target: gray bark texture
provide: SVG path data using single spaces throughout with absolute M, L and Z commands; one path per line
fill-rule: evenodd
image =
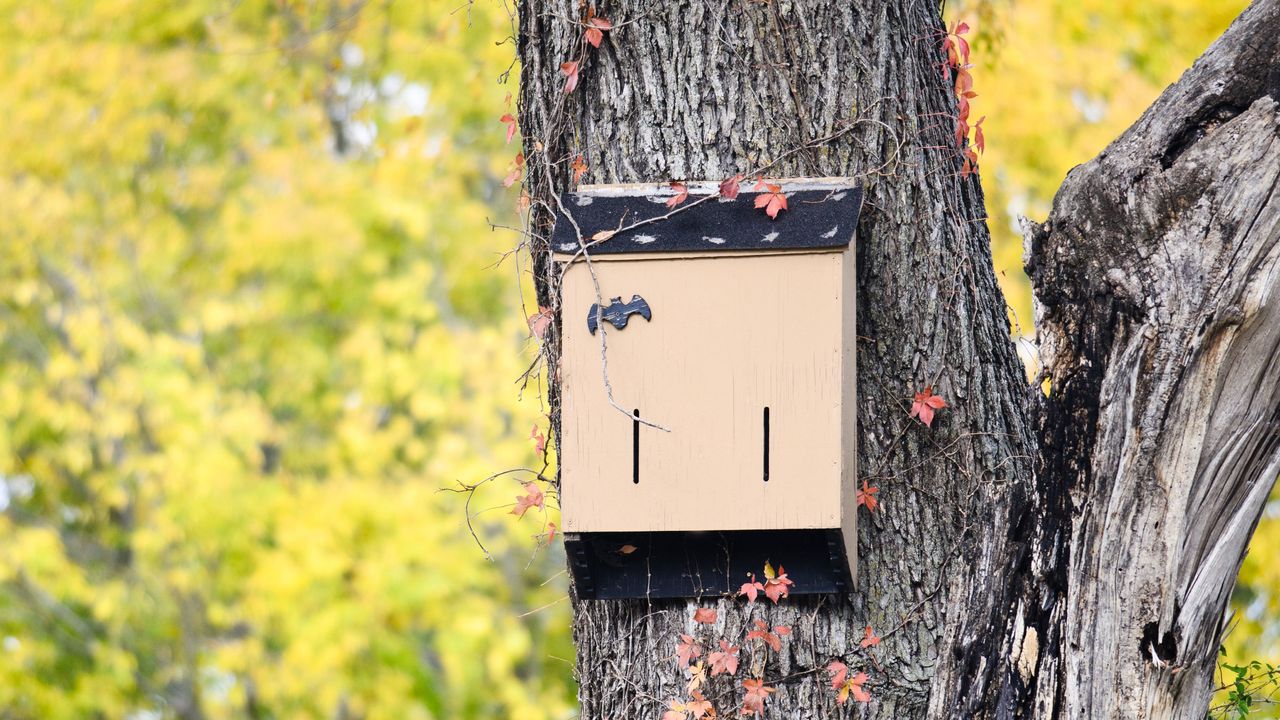
M 1006 309 L 993 273 L 980 182 L 964 175 L 954 135 L 956 100 L 942 72 L 942 25 L 936 3 L 908 0 L 712 1 L 620 0 L 595 6 L 615 26 L 597 51 L 581 41 L 585 7 L 574 0 L 524 0 L 519 4 L 520 114 L 532 215 L 534 267 L 541 303 L 553 307 L 557 290 L 546 245 L 556 193 L 571 186 L 571 159 L 581 153 L 588 167 L 584 183 L 720 179 L 764 167 L 768 177 L 856 176 L 868 192 L 857 239 L 859 475 L 880 488 L 880 509 L 861 512 L 857 593 L 748 604 L 741 598 L 664 601 L 574 601 L 574 627 L 582 719 L 660 718 L 669 700 L 689 697 L 674 652 L 680 634 L 694 635 L 710 650 L 723 638 L 744 647 L 737 677 L 714 677 L 703 690 L 722 716 L 737 714 L 747 676 L 778 688 L 765 705 L 768 718 L 1202 717 L 1230 590 L 1267 494 L 1280 468 L 1280 199 L 1275 196 L 1280 165 L 1280 0 L 1259 0 L 1136 125 L 1093 161 L 1069 174 L 1046 224 L 1027 224 L 1027 263 L 1037 291 L 1039 337 L 1050 394 L 1028 382 L 1010 339 Z M 824 667 L 834 659 L 870 674 L 871 703 L 838 706 Z M 930 429 L 907 417 L 912 394 L 930 383 L 949 402 Z M 756 620 L 794 628 L 778 654 L 741 641 Z M 581 58 L 579 86 L 565 95 L 560 63 Z M 696 625 L 691 617 L 698 606 L 718 608 L 715 625 Z M 876 648 L 858 646 L 868 624 L 883 638 Z M 555 332 L 546 344 L 554 364 Z

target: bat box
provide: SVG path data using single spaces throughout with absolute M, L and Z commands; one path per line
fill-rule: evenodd
M 653 185 L 593 186 L 565 195 L 552 240 L 557 272 L 562 270 L 560 492 L 564 537 L 577 593 L 582 598 L 690 597 L 735 592 L 751 572 L 761 579 L 766 560 L 786 568 L 796 594 L 851 592 L 856 571 L 855 234 L 863 192 L 847 180 L 796 180 L 782 184 L 788 207 L 772 220 L 746 189 L 735 199 L 698 200 L 717 186 L 690 184 L 690 197 L 671 212 L 669 187 Z

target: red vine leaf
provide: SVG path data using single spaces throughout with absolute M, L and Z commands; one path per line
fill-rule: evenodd
M 662 715 L 662 720 L 700 720 L 704 717 L 715 717 L 711 703 L 706 700 L 700 692 L 693 692 L 694 699 L 684 704 L 676 699 L 670 700 L 668 704 L 669 709 Z
M 546 440 L 537 424 L 534 424 L 531 429 L 530 439 L 534 440 L 536 453 L 539 455 L 545 454 Z
M 547 541 L 549 545 L 553 541 L 556 535 L 557 529 L 557 524 L 554 522 L 547 522 Z
M 517 123 L 516 119 L 508 112 L 500 117 L 500 122 L 506 124 L 506 144 L 510 143 L 516 131 Z
M 864 703 L 869 702 L 870 696 L 862 687 L 864 683 L 868 680 L 868 676 L 863 672 L 859 672 L 844 682 L 837 697 L 837 704 L 844 704 L 848 699 L 851 694 L 856 701 Z
M 714 624 L 717 619 L 718 613 L 716 609 L 708 608 L 699 608 L 694 611 L 693 619 L 695 623 L 708 624 Z
M 860 647 L 864 649 L 877 646 L 881 640 L 874 632 L 872 626 L 867 625 L 864 632 L 864 637 L 860 643 Z
M 705 716 L 714 717 L 715 713 L 712 705 L 698 690 L 691 693 L 694 699 L 686 704 L 686 708 L 690 713 L 692 720 L 698 720 Z
M 719 640 L 720 650 L 711 652 L 708 657 L 711 669 L 711 675 L 726 674 L 732 675 L 736 674 L 739 661 L 737 655 L 740 647 L 731 645 L 724 639 Z
M 736 175 L 722 181 L 719 186 L 719 192 L 721 196 L 727 199 L 736 199 L 740 190 L 740 183 L 744 178 L 740 175 Z
M 749 576 L 750 580 L 741 585 L 738 595 L 746 595 L 749 603 L 754 602 L 759 592 L 764 590 L 764 585 L 755 580 L 755 576 L 752 572 Z
M 831 675 L 830 680 L 832 689 L 839 689 L 846 683 L 848 668 L 843 662 L 837 660 L 831 662 L 826 669 Z
M 570 93 L 576 88 L 579 77 L 579 65 L 578 61 L 571 61 L 560 64 L 560 72 L 566 76 L 566 82 L 564 88 L 564 93 Z
M 791 630 L 790 626 L 776 626 L 770 630 L 764 621 L 756 619 L 755 623 L 756 629 L 749 632 L 746 636 L 745 641 L 749 641 L 755 639 L 759 639 L 776 652 L 780 651 L 781 647 L 781 641 L 780 636 L 785 636 L 790 634 Z
M 519 178 L 522 173 L 525 162 L 524 156 L 522 152 L 518 152 L 514 159 L 509 172 L 503 181 L 504 187 L 511 187 Z
M 946 407 L 945 399 L 933 393 L 932 386 L 926 386 L 923 390 L 915 394 L 909 417 L 914 418 L 918 417 L 926 426 L 930 428 L 936 410 Z
M 685 634 L 680 634 L 680 641 L 677 646 L 677 656 L 679 667 L 684 668 L 688 668 L 692 659 L 699 657 L 702 652 L 702 646 L 696 642 L 692 636 Z
M 879 502 L 875 496 L 879 490 L 878 486 L 869 486 L 866 479 L 864 477 L 862 487 L 857 492 L 857 506 L 867 506 L 869 511 L 873 512 L 877 509 Z
M 533 481 L 522 484 L 526 494 L 522 496 L 517 496 L 516 500 L 516 504 L 511 513 L 521 518 L 531 508 L 536 507 L 543 510 L 544 504 L 544 497 L 543 493 Z
M 671 699 L 668 706 L 669 708 L 662 716 L 662 720 L 688 720 L 688 715 L 685 704 L 676 699 Z
M 586 22 L 587 28 L 585 32 L 585 38 L 594 48 L 599 48 L 603 37 L 603 31 L 607 31 L 612 29 L 612 24 L 606 18 L 594 16 L 594 7 L 588 8 L 588 14 Z
M 965 96 L 965 94 L 972 91 L 973 85 L 973 80 L 972 75 L 968 72 L 968 68 L 972 66 L 967 64 L 956 67 L 955 93 L 959 96 Z
M 576 185 L 580 182 L 581 178 L 588 168 L 582 154 L 578 154 L 570 166 L 573 172 L 573 184 Z
M 743 687 L 747 690 L 743 700 L 743 705 L 740 713 L 744 715 L 750 714 L 759 715 L 763 714 L 765 702 L 769 694 L 776 692 L 775 688 L 765 686 L 762 679 L 748 679 L 743 681 Z
M 786 196 L 782 194 L 780 185 L 766 184 L 767 191 L 756 196 L 755 203 L 755 208 L 764 208 L 766 213 L 771 219 L 775 219 L 782 210 L 788 209 Z
M 666 201 L 667 208 L 673 208 L 685 202 L 688 198 L 688 188 L 684 183 L 672 181 L 670 184 L 670 188 L 675 191 L 674 195 Z
M 618 552 L 623 555 L 629 555 L 633 553 L 638 549 L 635 545 L 625 544 L 618 548 Z
M 973 125 L 974 133 L 974 143 L 979 153 L 985 153 L 985 138 L 982 126 L 985 119 L 985 115 Z
M 965 177 L 977 171 L 978 167 L 978 157 L 973 147 L 966 147 L 964 154 L 965 159 L 962 169 L 961 176 Z
M 766 580 L 763 590 L 766 596 L 777 604 L 781 598 L 789 597 L 789 587 L 795 583 L 788 578 L 784 568 L 780 564 L 776 573 L 770 563 L 766 561 L 764 572 Z
M 550 308 L 543 306 L 539 306 L 539 312 L 526 318 L 531 333 L 540 341 L 545 339 L 545 336 L 552 320 L 552 312 Z
M 964 21 L 953 24 L 944 41 L 944 48 L 947 52 L 949 63 L 954 66 L 969 64 L 970 52 L 969 42 L 961 36 L 969 32 L 969 26 Z

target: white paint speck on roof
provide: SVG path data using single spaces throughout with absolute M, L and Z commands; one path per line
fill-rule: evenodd
M 772 242 L 781 234 L 777 231 L 773 231 L 766 235 L 761 238 L 761 242 Z

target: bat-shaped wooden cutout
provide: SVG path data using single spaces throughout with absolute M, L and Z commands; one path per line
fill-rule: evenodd
M 630 316 L 638 313 L 647 321 L 651 320 L 651 310 L 645 299 L 638 295 L 633 295 L 632 299 L 628 302 L 623 303 L 620 297 L 614 297 L 608 306 L 604 307 L 600 314 L 604 320 L 620 330 L 627 326 Z M 589 311 L 587 322 L 590 334 L 594 335 L 597 330 L 597 312 L 598 304 L 593 304 Z

